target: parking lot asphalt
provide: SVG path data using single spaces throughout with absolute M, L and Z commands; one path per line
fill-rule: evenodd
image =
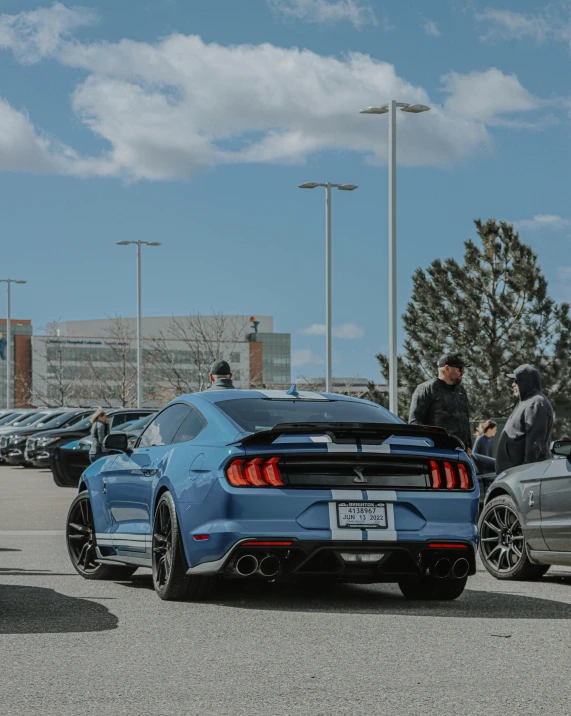
M 85 581 L 74 572 L 67 557 L 63 529 L 67 508 L 76 492 L 55 487 L 48 472 L 0 467 L 0 713 L 10 716 L 179 716 L 250 716 L 254 715 L 313 716 L 387 714 L 394 716 L 490 715 L 494 713 L 568 715 L 571 711 L 568 673 L 571 660 L 571 570 L 551 570 L 539 583 L 496 582 L 481 567 L 462 597 L 453 603 L 417 603 L 405 601 L 393 585 L 345 586 L 323 593 L 270 585 L 262 589 L 232 585 L 219 588 L 207 604 L 161 602 L 153 591 L 149 573 L 140 569 L 131 581 L 118 583 Z

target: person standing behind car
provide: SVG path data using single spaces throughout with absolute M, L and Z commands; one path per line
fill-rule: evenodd
M 210 372 L 211 390 L 230 389 L 236 389 L 232 381 L 232 374 L 230 366 L 228 362 L 224 360 L 216 360 L 213 364 Z
M 470 429 L 468 400 L 466 391 L 461 384 L 465 369 L 471 365 L 465 362 L 459 354 L 451 353 L 442 355 L 438 362 L 438 377 L 427 381 L 417 386 L 412 397 L 409 415 L 409 424 L 436 426 L 446 429 L 448 433 L 460 439 L 463 443 L 468 454 L 471 453 L 472 441 Z
M 474 437 L 476 438 L 473 447 L 473 453 L 493 458 L 493 438 L 497 433 L 497 423 L 491 420 L 487 420 L 480 423 L 477 428 Z
M 90 419 L 92 424 L 90 433 L 92 441 L 89 451 L 89 458 L 92 463 L 104 456 L 108 452 L 103 443 L 106 437 L 109 433 L 109 419 L 104 409 L 98 409 Z
M 501 434 L 496 455 L 496 469 L 498 474 L 512 467 L 544 460 L 551 458 L 550 445 L 554 413 L 550 402 L 541 390 L 541 377 L 539 371 L 533 365 L 523 364 L 512 373 L 506 375 L 513 380 L 512 387 L 519 401 L 509 418 Z

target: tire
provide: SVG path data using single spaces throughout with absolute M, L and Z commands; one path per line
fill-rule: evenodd
M 214 580 L 209 576 L 195 576 L 187 575 L 188 565 L 184 551 L 174 502 L 170 492 L 164 492 L 158 501 L 153 523 L 152 546 L 152 565 L 153 585 L 158 596 L 164 600 L 181 600 L 200 601 L 207 598 Z
M 460 597 L 464 590 L 467 582 L 467 577 L 460 579 L 439 579 L 432 577 L 422 577 L 420 578 L 410 577 L 399 580 L 398 585 L 405 598 L 410 600 L 435 601 L 451 601 Z
M 76 496 L 69 509 L 66 524 L 66 540 L 68 551 L 73 567 L 84 579 L 93 580 L 114 580 L 119 581 L 128 579 L 136 572 L 137 567 L 118 565 L 107 565 L 96 562 L 95 543 L 95 531 L 89 495 L 86 489 Z
M 77 488 L 80 480 L 71 479 L 62 471 L 59 465 L 59 461 L 55 458 L 55 453 L 50 456 L 49 463 L 49 468 L 51 469 L 54 482 L 58 487 L 68 488 L 73 487 Z
M 525 539 L 521 525 L 521 518 L 514 500 L 509 495 L 500 495 L 487 503 L 481 513 L 478 526 L 480 534 L 479 551 L 480 557 L 487 571 L 498 580 L 532 580 L 541 578 L 549 569 L 549 565 L 535 565 L 530 562 L 527 551 Z

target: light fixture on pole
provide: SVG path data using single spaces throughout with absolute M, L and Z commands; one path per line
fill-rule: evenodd
M 358 188 L 355 184 L 343 184 L 306 182 L 298 187 L 305 189 L 312 189 L 323 186 L 326 190 L 326 369 L 325 392 L 332 392 L 332 306 L 331 275 L 331 189 L 336 188 L 342 191 L 353 191 Z
M 6 382 L 6 408 L 9 409 L 12 407 L 12 345 L 11 322 L 11 283 L 24 284 L 28 282 L 24 280 L 0 279 L 0 283 L 6 283 L 7 287 L 7 308 L 6 331 L 6 367 L 7 371 Z
M 403 103 L 393 100 L 379 107 L 370 107 L 359 112 L 363 114 L 389 114 L 388 139 L 388 211 L 389 245 L 389 410 L 398 415 L 398 378 L 397 355 L 397 284 L 396 261 L 396 109 L 400 108 L 404 112 L 416 114 L 427 111 L 431 108 L 425 105 Z
M 117 245 L 124 246 L 133 244 L 137 246 L 137 407 L 141 409 L 143 400 L 142 385 L 142 307 L 141 270 L 141 245 L 154 246 L 160 246 L 161 242 L 137 241 L 132 241 L 124 240 L 116 242 Z

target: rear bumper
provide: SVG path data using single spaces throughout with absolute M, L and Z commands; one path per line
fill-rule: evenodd
M 453 577 L 452 568 L 458 559 L 467 559 L 469 576 L 475 574 L 476 568 L 475 556 L 476 546 L 471 541 L 433 542 L 362 542 L 333 540 L 329 541 L 289 540 L 280 535 L 278 541 L 292 541 L 290 546 L 268 546 L 264 544 L 269 539 L 257 540 L 245 539 L 238 542 L 218 560 L 200 563 L 188 569 L 188 575 L 215 575 L 231 577 L 239 577 L 234 567 L 240 556 L 251 555 L 259 559 L 270 554 L 280 559 L 280 570 L 276 577 L 283 580 L 323 576 L 337 577 L 340 581 L 355 582 L 395 582 L 404 577 L 418 577 L 432 574 L 439 560 L 449 560 L 451 573 L 441 575 Z

